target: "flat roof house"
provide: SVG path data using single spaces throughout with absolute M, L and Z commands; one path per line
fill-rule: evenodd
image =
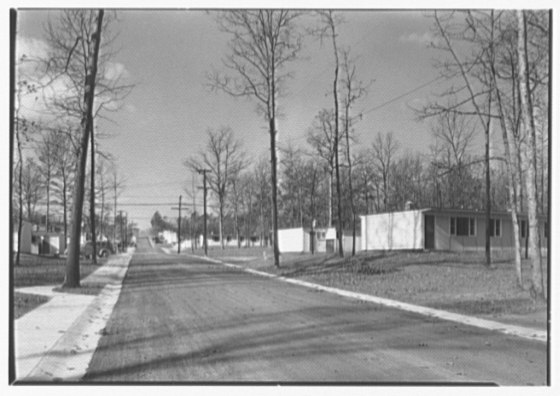
M 473 250 L 484 250 L 486 226 L 485 212 L 461 209 L 449 209 L 428 208 L 424 209 L 374 214 L 361 216 L 361 250 L 450 250 L 454 251 Z M 510 249 L 514 248 L 513 229 L 510 212 L 498 211 L 491 213 L 491 249 Z M 527 234 L 527 215 L 520 215 L 519 220 L 521 244 L 524 245 Z M 544 216 L 540 222 L 539 231 L 545 248 L 548 235 L 548 225 Z

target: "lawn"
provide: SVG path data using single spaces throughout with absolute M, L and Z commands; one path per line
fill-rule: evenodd
M 49 285 L 60 285 L 64 282 L 65 268 L 65 259 L 53 257 L 25 254 L 20 255 L 20 265 L 13 264 L 14 273 L 13 282 L 14 289 L 22 287 Z M 14 314 L 14 318 L 17 319 L 38 306 L 48 301 L 48 297 L 18 292 L 14 291 L 13 298 Z M 98 265 L 92 264 L 91 260 L 81 259 L 80 270 L 80 276 L 82 280 L 97 269 L 108 259 L 98 259 Z M 85 294 L 98 294 L 102 287 L 94 285 L 76 290 L 67 290 L 70 292 Z
M 492 269 L 486 269 L 483 265 L 485 257 L 483 252 L 361 252 L 354 257 L 340 258 L 332 254 L 312 254 L 289 253 L 282 254 L 280 268 L 274 268 L 271 249 L 252 248 L 246 249 L 209 250 L 209 256 L 224 259 L 230 262 L 287 277 L 297 278 L 329 286 L 465 314 L 470 314 L 525 325 L 546 327 L 546 304 L 533 302 L 528 291 L 517 287 L 512 257 L 494 253 Z M 529 263 L 524 259 L 522 267 L 526 289 L 529 283 L 530 271 Z M 544 262 L 546 273 L 546 258 Z

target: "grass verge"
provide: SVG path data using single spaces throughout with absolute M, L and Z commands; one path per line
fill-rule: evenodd
M 223 259 L 229 262 L 287 277 L 297 278 L 328 286 L 469 315 L 484 317 L 509 323 L 542 328 L 546 328 L 547 314 L 547 304 L 533 302 L 528 291 L 517 286 L 513 261 L 508 255 L 494 253 L 492 270 L 485 268 L 483 264 L 485 259 L 484 252 L 360 252 L 354 257 L 340 258 L 336 255 L 289 253 L 282 254 L 280 269 L 273 266 L 271 249 L 250 248 L 242 249 L 211 250 L 209 256 Z M 523 260 L 522 269 L 526 289 L 529 283 L 530 273 L 529 262 Z
M 20 255 L 20 265 L 14 267 L 14 277 L 13 282 L 14 288 L 49 285 L 62 285 L 65 274 L 65 259 L 63 258 L 25 254 Z M 48 301 L 48 297 L 14 291 L 13 299 L 14 313 L 14 319 L 18 319 L 25 314 Z M 77 288 L 56 288 L 54 291 L 78 294 L 97 295 L 105 285 L 90 284 Z M 103 258 L 98 260 L 97 266 L 90 260 L 80 259 L 80 275 L 81 279 L 86 278 L 108 260 Z

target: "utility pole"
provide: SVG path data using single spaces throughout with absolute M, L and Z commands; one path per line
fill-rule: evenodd
M 196 223 L 195 225 L 196 217 L 196 210 L 195 193 L 194 176 L 193 174 L 192 181 L 192 196 L 193 200 L 192 207 L 192 218 L 190 223 L 191 233 L 191 248 L 194 255 L 195 250 L 196 240 L 195 232 L 196 234 Z
M 119 214 L 120 236 L 120 241 L 122 248 L 120 249 L 124 250 L 124 243 L 123 230 L 123 226 L 122 222 L 123 218 L 123 211 L 121 210 L 119 210 Z M 117 244 L 117 248 L 118 250 L 118 246 Z
M 204 229 L 203 233 L 204 233 L 203 237 L 204 249 L 205 254 L 207 257 L 207 178 L 206 174 L 211 171 L 207 169 L 197 169 L 197 172 L 202 174 L 203 176 L 203 200 L 204 210 L 203 214 L 204 220 Z
M 172 208 L 173 210 L 177 210 L 179 211 L 178 220 L 178 249 L 177 253 L 180 254 L 181 236 L 181 222 L 182 216 L 181 218 L 182 200 L 182 195 L 180 195 L 179 198 L 179 204 L 178 208 Z

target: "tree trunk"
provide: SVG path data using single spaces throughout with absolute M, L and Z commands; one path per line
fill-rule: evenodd
M 535 184 L 536 164 L 535 151 L 535 131 L 532 101 L 529 86 L 529 79 L 527 67 L 528 62 L 526 23 L 524 11 L 518 10 L 517 12 L 519 27 L 518 50 L 518 54 L 520 86 L 520 94 L 522 106 L 522 122 L 528 146 L 528 149 L 524 150 L 524 158 L 527 171 L 525 180 L 527 195 L 528 223 L 529 255 L 531 263 L 532 274 L 531 279 L 531 295 L 534 300 L 545 300 L 542 267 L 542 261 L 539 240 L 539 227 L 537 213 L 537 190 Z
M 47 205 L 46 212 L 45 227 L 45 231 L 49 233 L 49 226 L 50 206 L 50 170 L 51 169 L 47 170 L 47 174 L 46 187 L 47 187 L 46 192 Z
M 485 264 L 489 269 L 492 265 L 491 254 L 490 223 L 491 219 L 491 190 L 490 167 L 490 138 L 491 116 L 489 115 L 486 127 L 485 134 L 486 141 L 485 144 L 485 184 L 486 202 L 485 206 L 486 210 L 485 215 L 486 226 L 485 239 L 485 257 L 486 259 Z M 489 113 L 490 115 L 492 96 L 492 92 L 489 93 Z
M 219 201 L 219 236 L 221 248 L 222 250 L 225 249 L 224 243 L 223 232 L 223 217 L 224 219 L 223 212 L 223 208 L 224 204 L 223 201 L 223 197 L 221 197 Z
M 23 162 L 21 140 L 21 136 L 19 130 L 19 126 L 16 126 L 17 141 L 19 160 L 19 172 L 18 176 L 19 190 L 19 194 L 18 198 L 19 202 L 18 215 L 18 244 L 16 257 L 15 264 L 18 265 L 20 264 L 21 242 L 23 215 Z
M 337 195 L 337 228 L 338 252 L 340 257 L 344 256 L 342 240 L 342 206 L 340 173 L 339 154 L 339 139 L 340 135 L 339 122 L 339 112 L 338 89 L 339 60 L 336 39 L 336 34 L 334 22 L 332 19 L 332 15 L 330 15 L 330 26 L 332 34 L 333 51 L 335 59 L 335 66 L 333 84 L 334 113 L 335 121 L 334 147 L 333 147 L 335 158 L 336 191 Z
M 274 116 L 270 118 L 269 128 L 271 149 L 271 168 L 272 190 L 272 200 L 273 234 L 274 265 L 280 268 L 280 257 L 278 235 L 278 218 L 277 195 L 277 168 L 276 145 L 276 136 L 277 132 L 275 126 L 275 120 Z
M 65 287 L 80 287 L 80 240 L 83 204 L 84 198 L 85 172 L 88 149 L 89 133 L 92 133 L 93 106 L 98 57 L 104 11 L 102 9 L 98 12 L 96 32 L 92 36 L 93 43 L 91 55 L 88 62 L 84 87 L 84 110 L 82 115 L 81 124 L 82 135 L 80 139 L 79 157 L 77 165 L 76 180 L 74 187 L 72 214 L 71 238 L 66 265 L 65 279 L 63 285 Z
M 63 174 L 63 211 L 64 233 L 64 245 L 66 248 L 68 241 L 68 230 L 67 205 L 68 205 L 67 198 L 67 185 L 66 174 Z
M 90 120 L 91 124 L 90 128 L 91 148 L 91 172 L 90 176 L 91 180 L 90 209 L 90 222 L 92 238 L 92 263 L 97 264 L 96 228 L 95 213 L 95 150 L 94 137 L 93 118 Z
M 518 168 L 516 162 L 517 155 L 512 155 L 511 148 L 512 142 L 514 148 L 516 147 L 512 131 L 507 126 L 500 91 L 496 83 L 496 72 L 494 68 L 494 63 L 491 63 L 492 75 L 495 91 L 496 89 L 496 97 L 499 114 L 500 124 L 502 131 L 502 139 L 504 144 L 505 160 L 508 177 L 508 187 L 509 205 L 512 223 L 514 246 L 514 257 L 517 285 L 523 289 L 523 283 L 521 263 L 521 253 L 520 238 L 518 216 L 519 211 L 518 192 L 520 188 Z

